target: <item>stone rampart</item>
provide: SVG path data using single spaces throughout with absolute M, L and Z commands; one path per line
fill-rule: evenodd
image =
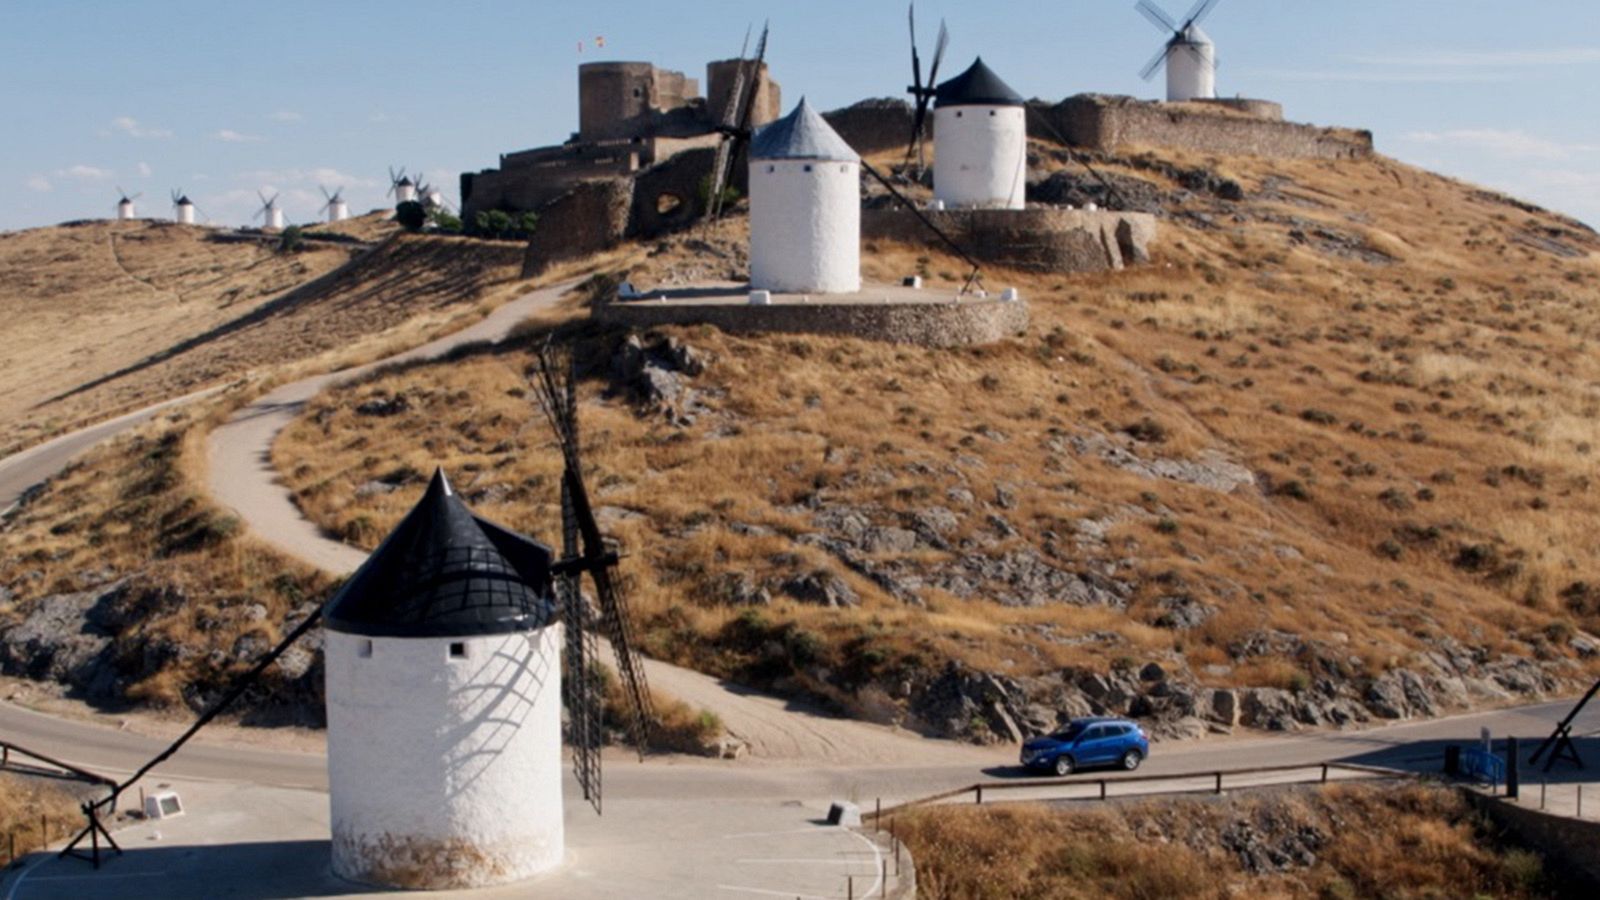
M 540 208 L 540 217 L 524 255 L 523 278 L 537 276 L 554 263 L 585 257 L 611 248 L 621 241 L 627 229 L 633 195 L 631 178 L 609 178 L 580 182 L 562 196 Z
M 1156 218 L 1146 213 L 1076 210 L 1038 206 L 1022 210 L 927 210 L 924 215 L 979 261 L 1025 270 L 1047 272 L 1093 272 L 1113 270 L 1148 261 L 1148 248 L 1156 233 Z M 943 243 L 906 208 L 883 208 L 862 211 L 862 239 L 880 239 L 910 244 L 943 247 Z
M 1170 147 L 1226 155 L 1249 155 L 1273 158 L 1304 158 L 1337 159 L 1365 157 L 1373 152 L 1371 132 L 1291 123 L 1233 108 L 1227 103 L 1164 103 L 1138 100 L 1133 97 L 1079 94 L 1054 105 L 1031 104 L 1032 112 L 1045 123 L 1045 128 L 1035 121 L 1033 137 L 1065 139 L 1069 144 L 1109 153 L 1128 146 Z
M 1584 888 L 1588 893 L 1580 891 L 1573 895 L 1595 896 L 1600 890 L 1600 822 L 1555 815 L 1524 807 L 1504 799 L 1469 790 L 1464 793 L 1477 807 L 1497 824 L 1508 831 L 1524 846 L 1536 851 L 1563 870 L 1564 879 L 1573 889 Z M 1531 787 L 1524 781 L 1523 792 Z
M 920 303 L 831 302 L 824 300 L 808 303 L 786 302 L 763 306 L 735 303 L 658 302 L 650 300 L 618 301 L 595 307 L 592 318 L 602 323 L 640 328 L 674 325 L 708 324 L 728 332 L 772 332 L 835 335 L 931 347 L 947 347 L 993 343 L 1024 332 L 1030 319 L 1025 301 L 979 300 Z

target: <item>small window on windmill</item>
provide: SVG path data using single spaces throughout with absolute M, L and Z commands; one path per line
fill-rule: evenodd
M 989 116 L 994 118 L 997 114 L 995 110 L 990 110 L 989 112 Z
M 955 114 L 955 116 L 959 118 L 963 116 L 963 112 L 959 110 L 957 110 Z
M 840 172 L 843 173 L 848 174 L 849 170 L 848 164 L 840 164 Z
M 813 166 L 810 164 L 805 164 L 802 170 L 809 173 L 813 171 Z
M 463 659 L 467 657 L 467 650 L 465 642 L 451 642 L 449 649 L 449 656 L 453 659 Z
M 772 174 L 770 173 L 775 173 L 776 169 L 776 165 L 769 164 L 766 168 L 767 173 Z
M 373 643 L 371 639 L 363 639 L 358 647 L 358 656 L 361 658 L 371 658 L 373 651 Z

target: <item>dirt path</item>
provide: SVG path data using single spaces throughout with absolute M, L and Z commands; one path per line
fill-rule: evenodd
M 231 508 L 256 536 L 285 554 L 336 574 L 348 574 L 364 562 L 366 552 L 326 537 L 317 526 L 302 516 L 271 464 L 272 444 L 278 434 L 300 413 L 307 401 L 328 386 L 351 380 L 381 365 L 437 357 L 465 343 L 500 340 L 529 315 L 550 306 L 573 285 L 569 283 L 536 290 L 503 306 L 472 327 L 401 354 L 359 367 L 283 385 L 246 407 L 209 436 L 207 448 L 207 488 L 220 505 Z M 832 765 L 975 763 L 993 758 L 992 752 L 857 721 L 832 717 L 794 702 L 762 694 L 686 669 L 647 659 L 645 672 L 652 688 L 719 715 L 729 733 L 745 742 L 755 758 Z

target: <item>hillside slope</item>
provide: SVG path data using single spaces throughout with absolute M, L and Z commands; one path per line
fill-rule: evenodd
M 856 714 L 984 740 L 1049 726 L 1058 714 L 1096 710 L 1140 715 L 1170 734 L 1243 724 L 1274 729 L 1425 714 L 1570 688 L 1594 672 L 1600 614 L 1600 507 L 1588 473 L 1596 445 L 1598 239 L 1579 223 L 1389 160 L 1275 162 L 1147 152 L 1094 161 L 1126 201 L 1164 217 L 1153 266 L 1105 275 L 1051 276 L 988 272 L 989 285 L 1020 284 L 1034 316 L 1026 336 L 982 349 L 936 351 L 835 338 L 731 335 L 696 327 L 666 334 L 709 362 L 703 374 L 668 373 L 670 415 L 639 411 L 613 374 L 622 334 L 566 328 L 591 378 L 583 415 L 607 524 L 628 542 L 651 653 L 711 672 L 831 699 Z M 275 458 L 303 508 L 331 532 L 370 547 L 407 508 L 431 466 L 444 463 L 482 513 L 540 534 L 555 533 L 555 464 L 521 381 L 530 356 L 516 349 L 388 374 L 322 398 L 277 447 Z M 738 264 L 736 222 L 722 239 L 699 232 L 640 253 L 626 275 L 641 285 Z M 1035 145 L 1036 198 L 1082 202 L 1103 189 L 1057 149 Z M 965 273 L 936 253 L 884 245 L 866 248 L 868 275 L 894 279 L 915 269 L 953 284 Z M 683 353 L 662 345 L 657 367 Z

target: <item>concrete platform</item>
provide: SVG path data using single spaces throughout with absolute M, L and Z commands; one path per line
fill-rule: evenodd
M 854 897 L 881 897 L 879 849 L 862 834 L 824 824 L 827 805 L 766 800 L 720 800 L 690 805 L 677 800 L 616 800 L 606 804 L 604 816 L 596 816 L 586 804 L 569 801 L 566 812 L 568 858 L 558 871 L 512 885 L 471 891 L 414 893 L 420 896 L 494 898 L 750 898 L 774 897 L 845 898 L 848 878 L 855 875 Z M 174 781 L 188 811 L 184 816 L 135 824 L 114 833 L 126 853 L 107 856 L 98 872 L 86 861 L 36 853 L 19 861 L 0 881 L 0 898 L 7 900 L 91 900 L 134 897 L 209 898 L 368 897 L 394 893 L 340 880 L 329 870 L 328 797 L 319 791 Z
M 1026 331 L 1029 313 L 1024 299 L 1004 301 L 997 286 L 985 298 L 971 293 L 960 296 L 954 288 L 910 288 L 898 285 L 865 284 L 860 292 L 840 294 L 773 293 L 767 305 L 751 305 L 749 286 L 723 281 L 690 286 L 641 290 L 641 298 L 618 300 L 594 307 L 592 315 L 598 322 L 639 328 L 669 325 L 710 324 L 725 331 L 829 334 L 937 347 L 991 343 Z

